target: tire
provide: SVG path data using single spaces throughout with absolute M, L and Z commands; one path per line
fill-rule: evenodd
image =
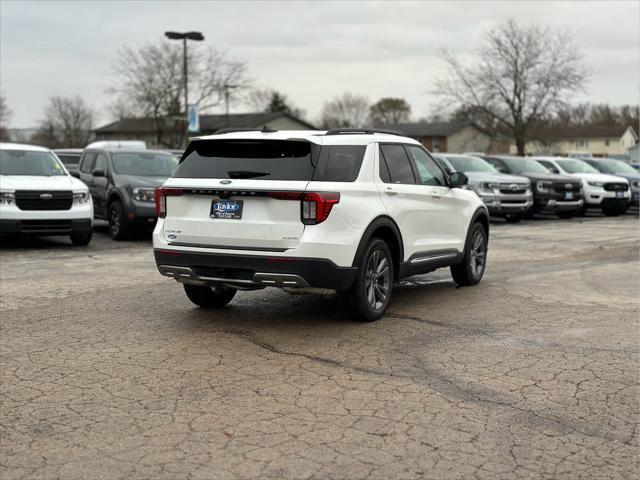
M 563 212 L 557 212 L 557 216 L 562 219 L 570 219 L 574 217 L 576 213 L 577 212 L 571 211 L 565 211 Z
M 344 295 L 349 309 L 355 320 L 366 322 L 371 322 L 382 318 L 389 304 L 391 296 L 394 276 L 394 268 L 392 255 L 386 243 L 378 238 L 372 238 L 368 244 L 365 250 L 358 268 L 358 273 L 350 290 Z
M 534 218 L 535 213 L 538 213 L 532 208 L 531 208 L 524 213 L 524 218 L 528 219 L 530 220 Z
M 578 216 L 585 216 L 587 212 L 588 208 L 587 203 L 583 204 L 577 212 L 576 212 Z
M 465 254 L 461 263 L 450 267 L 451 273 L 454 280 L 458 285 L 465 286 L 475 285 L 482 279 L 486 265 L 487 247 L 487 234 L 483 226 L 479 223 L 475 223 L 472 227 L 468 244 L 465 248 Z
M 510 214 L 504 217 L 506 222 L 509 223 L 519 223 L 522 219 L 523 218 L 522 214 Z
M 92 228 L 86 230 L 78 232 L 73 232 L 70 236 L 71 243 L 75 246 L 85 246 L 89 244 L 92 238 Z
M 116 200 L 110 204 L 109 203 L 108 212 L 109 233 L 112 239 L 120 241 L 128 238 L 130 227 L 127 221 L 125 212 L 121 202 Z
M 195 305 L 206 308 L 221 308 L 228 304 L 234 297 L 237 291 L 236 289 L 219 286 L 209 287 L 184 284 L 184 289 L 187 296 Z

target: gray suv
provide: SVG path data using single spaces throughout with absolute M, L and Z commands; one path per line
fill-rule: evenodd
M 468 185 L 483 201 L 492 216 L 503 217 L 507 222 L 515 223 L 520 221 L 533 204 L 533 199 L 530 180 L 524 177 L 500 173 L 497 169 L 483 159 L 469 155 L 449 154 L 437 154 L 436 158 L 440 165 L 449 173 L 457 171 L 465 173 L 468 178 Z
M 135 226 L 141 226 L 150 230 L 154 227 L 157 217 L 155 206 L 155 189 L 163 184 L 173 173 L 177 167 L 177 159 L 171 154 L 164 151 L 140 149 L 106 148 L 86 148 L 83 153 L 78 170 L 69 172 L 84 182 L 89 188 L 93 201 L 95 218 L 104 219 L 109 222 L 109 233 L 114 240 L 125 240 Z

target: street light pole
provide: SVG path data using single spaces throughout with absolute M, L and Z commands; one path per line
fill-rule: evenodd
M 185 120 L 186 118 L 185 137 L 185 141 L 188 136 L 189 122 L 188 99 L 188 71 L 187 40 L 199 41 L 203 41 L 205 36 L 200 32 L 182 32 L 166 31 L 165 36 L 171 40 L 183 40 L 183 68 L 184 90 Z

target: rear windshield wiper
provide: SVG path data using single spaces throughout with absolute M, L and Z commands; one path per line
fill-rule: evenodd
M 235 171 L 228 171 L 229 178 L 240 179 L 245 179 L 265 176 L 269 176 L 271 174 L 266 172 L 250 171 L 239 170 Z

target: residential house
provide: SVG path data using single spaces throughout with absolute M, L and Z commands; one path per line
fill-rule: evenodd
M 94 130 L 95 140 L 141 140 L 146 142 L 148 148 L 177 148 L 184 142 L 185 118 L 164 118 L 156 120 L 152 118 L 130 118 L 120 120 L 98 128 Z M 291 115 L 281 112 L 267 112 L 265 113 L 215 114 L 205 114 L 199 116 L 200 132 L 188 134 L 192 136 L 209 135 L 225 127 L 244 128 L 255 128 L 260 129 L 264 127 L 276 130 L 305 130 L 314 129 L 313 125 Z
M 430 151 L 435 153 L 439 152 L 460 153 L 471 151 L 480 151 L 485 152 L 490 151 L 492 143 L 492 139 L 490 135 L 478 127 L 470 123 L 454 122 L 419 122 L 417 123 L 409 123 L 389 125 L 385 125 L 384 128 L 396 130 L 418 141 Z
M 588 152 L 597 157 L 612 155 L 625 155 L 631 147 L 638 143 L 638 135 L 633 127 L 616 125 L 587 125 L 583 126 L 558 126 L 535 129 L 530 133 L 531 140 L 524 145 L 527 154 L 545 153 L 563 156 L 575 151 Z M 510 146 L 510 153 L 516 153 L 517 149 L 513 141 Z

